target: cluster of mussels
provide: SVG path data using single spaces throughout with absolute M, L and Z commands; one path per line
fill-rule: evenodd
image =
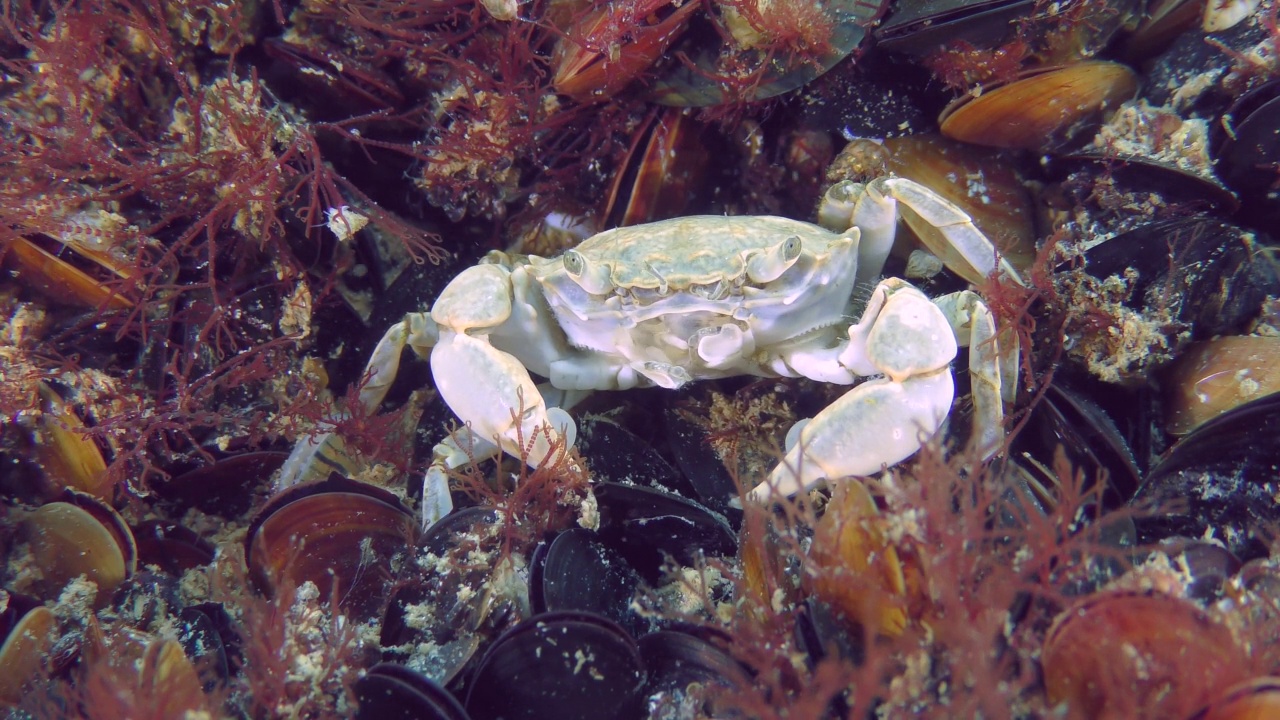
M 13 0 L 0 10 L 0 498 L 0 707 L 9 717 L 576 718 L 1129 718 L 1221 720 L 1280 715 L 1280 263 L 1271 233 L 1280 221 L 1280 3 L 1275 0 L 710 0 L 401 0 L 281 1 Z M 1029 283 L 953 275 L 944 258 L 909 246 L 888 267 L 933 294 L 973 284 L 1023 351 L 1007 446 L 991 461 L 965 451 L 966 399 L 958 400 L 947 430 L 904 464 L 766 507 L 739 500 L 776 462 L 786 429 L 842 391 L 805 381 L 744 379 L 595 396 L 582 407 L 576 448 L 532 470 L 508 458 L 451 477 L 457 510 L 423 532 L 412 507 L 431 446 L 450 426 L 421 365 L 407 362 L 379 417 L 359 410 L 360 368 L 390 322 L 427 307 L 447 279 L 494 246 L 549 255 L 598 229 L 693 213 L 773 213 L 808 219 L 827 185 L 890 173 L 922 183 L 965 210 Z M 272 480 L 297 440 L 322 433 L 343 439 L 329 477 L 275 492 Z M 901 233 L 934 250 L 929 226 L 908 213 Z

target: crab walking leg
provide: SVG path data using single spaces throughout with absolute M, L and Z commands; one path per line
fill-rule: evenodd
M 934 298 L 933 302 L 940 308 L 955 332 L 958 345 L 970 347 L 969 366 L 974 407 L 974 427 L 970 442 L 970 449 L 979 451 L 984 459 L 994 454 L 1003 443 L 1004 402 L 1013 403 L 1016 398 L 1016 383 L 1011 380 L 1016 377 L 1020 349 L 1014 337 L 998 338 L 995 321 L 989 309 L 976 294 L 970 291 L 962 291 Z M 1010 382 L 1004 383 L 1002 378 L 1010 378 Z
M 402 321 L 392 325 L 375 347 L 367 364 L 365 374 L 368 379 L 359 394 L 359 399 L 366 412 L 376 411 L 398 374 L 402 353 L 407 344 L 420 356 L 425 356 L 439 340 L 439 328 L 427 313 L 408 313 Z
M 928 226 L 937 230 L 936 234 L 925 232 L 919 233 L 922 242 L 951 268 L 971 283 L 980 283 L 999 269 L 1000 273 L 1019 284 L 1024 284 L 1015 268 L 999 255 L 993 243 L 974 225 L 970 216 L 959 207 L 927 187 L 906 178 L 878 178 L 869 185 L 878 188 L 916 214 Z
M 864 287 L 874 285 L 894 244 L 897 222 L 896 201 L 884 192 L 882 179 L 867 184 L 844 181 L 833 185 L 827 192 L 819 206 L 819 224 L 831 232 L 844 233 L 856 227 L 860 232 L 855 285 Z
M 408 313 L 401 322 L 393 324 L 379 341 L 371 355 L 364 372 L 365 383 L 359 391 L 359 402 L 366 413 L 375 412 L 397 376 L 402 353 L 406 345 L 412 346 L 418 354 L 423 354 L 438 341 L 439 329 L 426 313 Z M 281 468 L 276 484 L 278 490 L 312 479 L 321 479 L 330 471 L 347 472 L 348 468 L 344 465 L 345 449 L 341 438 L 331 430 L 299 441 Z

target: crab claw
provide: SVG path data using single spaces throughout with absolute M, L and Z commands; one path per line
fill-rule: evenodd
M 949 368 L 936 373 L 899 382 L 883 379 L 869 381 L 855 387 L 804 425 L 782 461 L 765 481 L 751 491 L 749 499 L 754 502 L 768 502 L 771 498 L 791 495 L 814 486 L 827 479 L 871 475 L 912 455 L 938 430 L 946 416 L 954 396 L 954 385 Z
M 495 348 L 485 339 L 452 332 L 442 334 L 439 344 L 432 351 L 431 366 L 437 389 L 447 404 L 477 437 L 496 442 L 507 454 L 525 459 L 532 467 L 542 464 L 556 451 L 565 448 L 573 432 L 563 424 L 572 422 L 563 413 L 550 413 L 542 396 L 524 366 L 513 356 Z
M 875 473 L 910 456 L 941 427 L 954 398 L 954 383 L 949 366 L 957 351 L 957 340 L 945 314 L 922 293 L 901 280 L 889 279 L 878 284 L 860 321 L 848 329 L 849 341 L 838 353 L 838 364 L 859 375 L 885 375 L 854 387 L 802 427 L 781 464 L 773 470 L 768 480 L 751 491 L 750 498 L 759 503 L 777 495 L 790 495 L 831 479 Z

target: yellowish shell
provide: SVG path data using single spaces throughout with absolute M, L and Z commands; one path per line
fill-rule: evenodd
M 1184 435 L 1205 422 L 1244 403 L 1280 391 L 1280 337 L 1254 336 L 1227 336 L 1195 344 L 1181 356 L 1171 371 L 1168 429 L 1171 434 Z
M 944 110 L 939 120 L 943 134 L 956 140 L 994 147 L 1036 150 L 1050 149 L 1062 143 L 1084 128 L 1100 122 L 1106 114 L 1136 94 L 1138 82 L 1136 72 L 1124 65 L 1112 62 L 1090 61 L 1042 71 L 982 93 L 979 97 L 965 96 Z

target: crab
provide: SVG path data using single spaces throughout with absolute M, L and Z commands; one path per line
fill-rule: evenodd
M 427 313 L 411 313 L 388 330 L 373 353 L 360 401 L 372 411 L 396 376 L 405 345 L 429 359 L 437 390 L 465 427 L 437 445 L 424 482 L 424 525 L 450 511 L 447 472 L 469 461 L 503 452 L 537 465 L 574 443 L 574 423 L 565 410 L 588 392 L 654 386 L 677 389 L 688 382 L 739 375 L 805 378 L 854 386 L 831 405 L 791 430 L 782 462 L 747 497 L 761 503 L 840 478 L 873 474 L 910 456 L 942 426 L 954 398 L 951 364 L 959 345 L 969 345 L 977 442 L 992 453 L 1002 439 L 1002 393 L 1008 400 L 1013 384 L 1001 381 L 1016 367 L 1016 357 L 997 348 L 995 320 L 971 290 L 931 299 L 900 278 L 877 279 L 893 241 L 899 201 L 936 228 L 973 274 L 1018 276 L 961 210 L 924 186 L 904 178 L 879 178 L 867 184 L 841 183 L 826 194 L 819 218 L 839 231 L 781 217 L 686 217 L 605 231 L 554 258 L 493 253 L 451 281 Z M 875 285 L 858 321 L 849 323 L 854 287 Z M 284 475 L 296 474 L 317 445 L 303 442 L 286 465 Z

